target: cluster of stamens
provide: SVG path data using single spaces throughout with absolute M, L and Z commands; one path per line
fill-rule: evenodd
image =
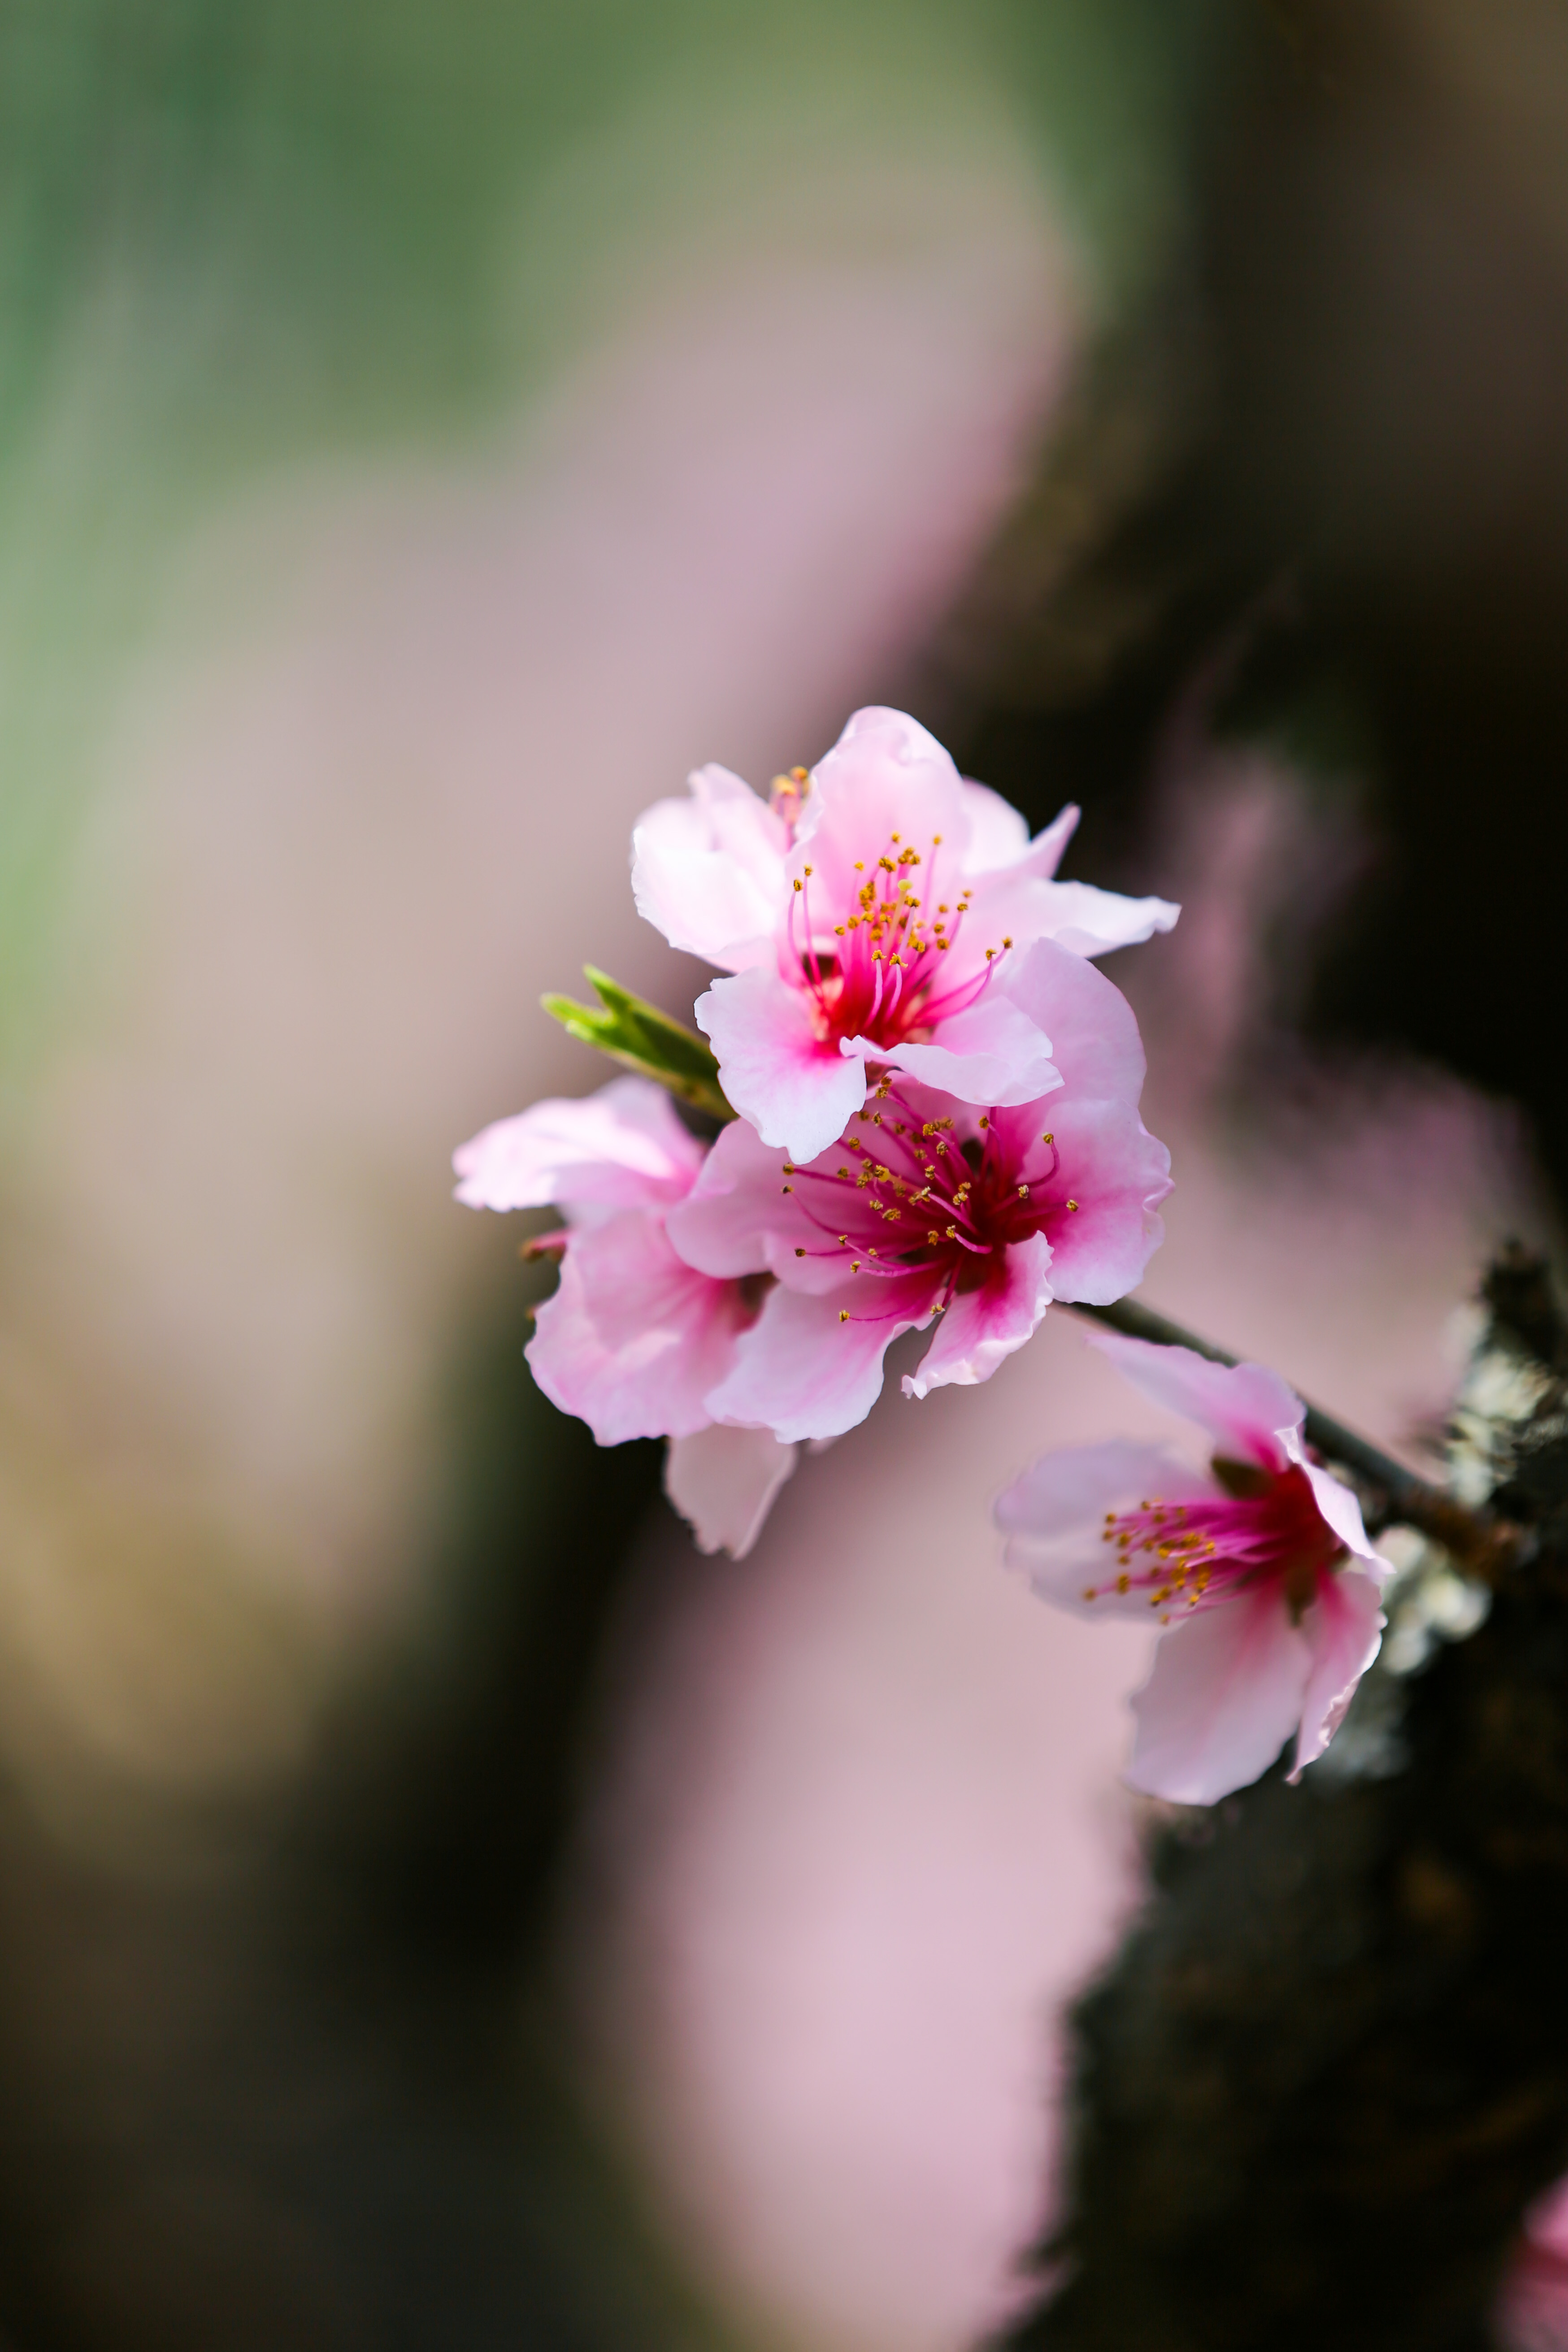
M 1320 1515 L 1306 1475 L 1295 1465 L 1273 1474 L 1240 1465 L 1247 1491 L 1168 1502 L 1155 1499 L 1121 1513 L 1107 1513 L 1100 1539 L 1114 1547 L 1117 1573 L 1083 1590 L 1086 1601 L 1142 1589 L 1164 1624 L 1177 1609 L 1194 1610 L 1229 1597 L 1239 1586 L 1278 1577 L 1298 1612 L 1315 1598 L 1319 1578 L 1342 1556 L 1342 1545 Z M 1215 1472 L 1225 1482 L 1237 1476 L 1238 1465 L 1216 1460 Z
M 1181 1502 L 1167 1504 L 1157 1500 L 1142 1503 L 1134 1513 L 1107 1513 L 1101 1540 L 1114 1545 L 1119 1572 L 1104 1584 L 1085 1588 L 1084 1598 L 1091 1601 L 1110 1591 L 1126 1595 L 1135 1582 L 1149 1584 L 1148 1604 L 1158 1611 L 1173 1601 L 1196 1609 L 1213 1580 L 1218 1548 L 1214 1535 L 1192 1521 L 1190 1505 Z M 1148 1555 L 1150 1567 L 1134 1567 L 1142 1555 Z M 1170 1622 L 1168 1612 L 1161 1622 Z
M 857 1121 L 874 1130 L 868 1139 L 850 1133 L 838 1148 L 846 1157 L 832 1168 L 800 1168 L 785 1160 L 784 1193 L 796 1193 L 800 1208 L 832 1244 L 816 1250 L 797 1246 L 796 1256 L 845 1256 L 849 1273 L 897 1277 L 923 1272 L 935 1278 L 939 1310 L 960 1293 L 980 1287 L 992 1269 L 995 1253 L 1041 1229 L 1055 1213 L 1078 1212 L 1079 1202 L 1050 1197 L 1061 1160 L 1051 1132 L 1039 1139 L 1050 1156 L 1048 1167 L 1026 1181 L 1003 1165 L 991 1113 L 979 1115 L 977 1138 L 961 1142 L 952 1115 L 923 1118 L 898 1093 L 892 1073 L 883 1071 Z M 841 1321 L 893 1319 L 840 1310 Z
M 854 872 L 867 877 L 856 888 L 853 905 L 831 929 L 834 948 L 814 929 L 810 905 L 811 865 L 793 882 L 789 940 L 805 986 L 815 999 L 823 1039 L 864 1034 L 890 1045 L 973 1004 L 986 987 L 998 955 L 1013 946 L 1010 937 L 987 949 L 982 967 L 948 991 L 940 988 L 940 959 L 955 946 L 971 907 L 973 886 L 963 886 L 953 899 L 932 902 L 941 835 L 932 835 L 928 859 L 894 831 L 868 875 L 864 860 L 855 860 Z M 923 887 L 915 887 L 915 868 L 926 866 Z M 795 923 L 797 901 L 801 919 L 800 937 Z

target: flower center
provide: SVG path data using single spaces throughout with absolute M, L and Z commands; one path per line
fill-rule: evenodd
M 1192 1611 L 1233 1598 L 1241 1588 L 1274 1582 L 1296 1622 L 1316 1600 L 1323 1579 L 1344 1555 L 1344 1547 L 1321 1517 L 1305 1471 L 1294 1464 L 1280 1473 L 1226 1463 L 1224 1469 L 1246 1468 L 1248 1479 L 1225 1478 L 1231 1492 L 1223 1496 L 1141 1503 L 1135 1510 L 1107 1516 L 1101 1540 L 1114 1547 L 1115 1572 L 1084 1590 L 1085 1600 L 1141 1590 L 1166 1624 L 1176 1609 Z M 1238 1496 L 1233 1489 L 1244 1482 L 1251 1490 Z
M 980 965 L 949 986 L 942 961 L 958 945 L 970 912 L 973 886 L 961 886 L 951 899 L 936 897 L 942 838 L 935 835 L 923 855 L 895 831 L 873 861 L 855 860 L 851 901 L 823 921 L 813 906 L 814 867 L 807 864 L 793 885 L 787 943 L 802 987 L 814 1000 L 817 1035 L 825 1046 L 835 1047 L 840 1038 L 864 1035 L 887 1047 L 930 1032 L 936 1023 L 973 1004 L 988 984 L 998 956 L 1012 946 L 1010 938 L 986 949 Z
M 1049 1132 L 1039 1139 L 1048 1163 L 1023 1180 L 1015 1154 L 1000 1147 L 992 1111 L 978 1116 L 976 1135 L 961 1140 L 952 1115 L 925 1119 L 898 1094 L 892 1074 L 884 1070 L 856 1123 L 869 1131 L 863 1137 L 852 1132 L 825 1159 L 836 1164 L 803 1169 L 784 1161 L 784 1186 L 826 1237 L 826 1246 L 795 1255 L 844 1258 L 851 1274 L 895 1278 L 915 1276 L 934 1292 L 937 1307 L 984 1286 L 998 1271 L 1005 1250 L 1081 1205 L 1062 1196 L 1059 1154 Z

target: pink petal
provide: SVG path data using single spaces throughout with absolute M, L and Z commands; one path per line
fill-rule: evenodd
M 787 908 L 784 860 L 788 837 L 783 821 L 744 782 L 721 767 L 710 765 L 691 774 L 688 800 L 664 799 L 643 813 L 633 832 L 632 887 L 637 909 L 676 947 L 732 971 L 772 958 L 773 936 Z
M 1090 1601 L 1085 1590 L 1106 1580 L 1110 1555 L 1102 1538 L 1107 1514 L 1138 1507 L 1142 1504 L 1211 1496 L 1218 1490 L 1208 1475 L 1160 1446 L 1115 1439 L 1088 1447 L 1047 1453 L 1016 1480 L 995 1505 L 994 1518 L 1008 1538 L 1005 1555 L 1008 1566 L 1025 1573 L 1041 1597 L 1079 1614 L 1151 1616 L 1148 1591 L 1106 1592 Z
M 1036 940 L 999 981 L 1000 992 L 1050 1037 L 1052 1058 L 1073 1094 L 1138 1103 L 1145 1074 L 1145 1056 L 1135 1016 L 1121 992 L 1095 967 L 1053 940 Z
M 991 1377 L 1001 1362 L 1026 1343 L 1041 1322 L 1052 1296 L 1050 1244 L 1037 1233 L 994 1258 L 994 1276 L 981 1289 L 956 1297 L 942 1317 L 931 1343 L 916 1371 L 903 1378 L 904 1395 L 921 1398 L 940 1385 L 974 1385 Z
M 466 1205 L 505 1211 L 552 1204 L 615 1209 L 679 1199 L 686 1193 L 702 1161 L 703 1148 L 682 1125 L 665 1089 L 648 1081 L 628 1076 L 616 1079 L 586 1099 L 546 1098 L 521 1114 L 490 1125 L 453 1153 L 453 1167 L 461 1179 L 455 1196 Z
M 1066 805 L 1049 825 L 1031 841 L 1023 816 L 993 790 L 965 780 L 963 790 L 972 831 L 963 870 L 968 877 L 1010 869 L 1044 880 L 1052 877 L 1079 822 L 1080 812 L 1075 804 Z
M 1160 1640 L 1150 1676 L 1131 1702 L 1138 1727 L 1132 1758 L 1125 1777 L 1132 1787 L 1182 1804 L 1209 1804 L 1256 1780 L 1274 1760 L 1299 1721 L 1313 1658 L 1309 1641 L 1295 1626 L 1277 1588 L 1267 1585 L 1188 1616 Z
M 773 968 L 760 966 L 717 982 L 696 1002 L 694 1018 L 714 1046 L 723 1089 L 732 1106 L 756 1128 L 764 1141 L 803 1160 L 815 1157 L 837 1139 L 865 1098 L 864 1066 L 819 1040 L 814 1029 L 810 994 L 787 985 Z
M 781 1444 L 767 1429 L 712 1425 L 669 1442 L 662 1483 L 668 1498 L 690 1525 L 698 1549 L 709 1554 L 721 1549 L 739 1560 L 753 1547 L 775 1496 L 796 1465 L 797 1448 Z
M 571 1238 L 556 1293 L 538 1310 L 535 1334 L 525 1351 L 538 1385 L 559 1408 L 585 1421 L 601 1444 L 616 1444 L 636 1436 L 688 1435 L 708 1423 L 707 1392 L 730 1371 L 744 1312 L 734 1288 L 695 1273 L 670 1248 L 658 1214 L 629 1210 Z
M 993 789 L 966 778 L 961 780 L 962 803 L 968 820 L 968 839 L 962 869 L 967 877 L 1016 864 L 1028 851 L 1030 845 L 1026 821 L 1021 813 Z
M 976 1105 L 1025 1103 L 1045 1096 L 1063 1083 L 1051 1056 L 1051 1041 L 1016 1004 L 989 992 L 972 1007 L 937 1024 L 929 1043 L 906 1043 L 891 1048 L 878 1045 L 864 1037 L 844 1042 L 841 1051 L 883 1061 L 904 1070 L 920 1082 Z
M 1385 1621 L 1375 1580 L 1358 1570 L 1349 1570 L 1321 1580 L 1319 1598 L 1304 1613 L 1300 1626 L 1311 1654 L 1310 1672 L 1305 1688 L 1292 1780 L 1328 1747 L 1343 1717 L 1360 1677 L 1377 1654 Z
M 1067 949 L 1084 956 L 1096 956 L 1146 940 L 1154 934 L 1171 931 L 1180 916 L 1180 907 L 1155 897 L 1131 898 L 1079 882 L 1051 882 L 1047 885 L 1051 901 L 1047 935 Z
M 1064 1302 L 1111 1303 L 1136 1287 L 1164 1233 L 1156 1205 L 1172 1190 L 1167 1148 L 1147 1133 L 1136 1110 L 1123 1101 L 1075 1100 L 1069 1093 L 1043 1106 L 1043 1116 L 1061 1159 L 1053 1193 L 1077 1201 L 1077 1210 L 1053 1217 L 1049 1230 L 1054 1251 L 1052 1283 L 1054 1295 Z
M 1350 1552 L 1367 1562 L 1369 1571 L 1380 1583 L 1393 1574 L 1392 1565 L 1374 1550 L 1365 1532 L 1359 1502 L 1352 1490 L 1331 1473 L 1306 1459 L 1299 1428 L 1283 1428 L 1278 1433 L 1287 1455 L 1302 1468 L 1311 1486 L 1320 1514 Z
M 786 1156 L 779 1148 L 765 1146 L 747 1121 L 736 1120 L 724 1127 L 710 1150 L 689 1198 L 669 1213 L 665 1223 L 672 1245 L 688 1265 L 721 1280 L 773 1272 L 798 1290 L 818 1291 L 843 1284 L 847 1270 L 839 1255 L 826 1255 L 834 1243 L 803 1209 L 805 1184 L 784 1173 Z
M 832 751 L 816 766 L 796 833 L 788 872 L 802 876 L 806 863 L 814 869 L 810 887 L 823 907 L 847 908 L 875 859 L 887 850 L 893 834 L 929 859 L 934 836 L 941 836 L 952 872 L 960 866 L 968 828 L 960 778 L 949 755 L 931 733 L 905 714 L 883 708 L 867 708 L 853 714 Z
M 713 1417 L 766 1425 L 784 1443 L 835 1437 L 863 1420 L 881 1391 L 885 1349 L 900 1332 L 928 1320 L 934 1304 L 930 1282 L 862 1279 L 826 1297 L 808 1297 L 779 1286 L 769 1295 L 757 1323 L 737 1343 L 735 1369 L 709 1396 Z M 889 1320 L 858 1319 L 874 1314 Z M 839 1319 L 846 1306 L 852 1319 Z
M 1233 1368 L 1208 1361 L 1189 1349 L 1160 1345 L 1106 1332 L 1090 1341 L 1109 1357 L 1118 1370 L 1155 1403 L 1208 1430 L 1223 1454 L 1276 1471 L 1285 1468 L 1290 1459 L 1279 1432 L 1300 1426 L 1305 1408 L 1281 1378 L 1268 1368 L 1248 1362 Z

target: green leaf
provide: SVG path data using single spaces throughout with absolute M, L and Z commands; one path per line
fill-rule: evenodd
M 545 1011 L 563 1024 L 569 1034 L 607 1054 L 626 1066 L 658 1082 L 683 1101 L 723 1121 L 736 1117 L 720 1086 L 717 1062 L 706 1040 L 591 965 L 584 972 L 601 1002 L 599 1006 L 586 1005 L 561 994 L 548 993 L 541 1000 Z

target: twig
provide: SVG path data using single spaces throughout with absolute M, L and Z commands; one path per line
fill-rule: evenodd
M 1374 1489 L 1383 1503 L 1376 1527 L 1397 1523 L 1410 1526 L 1444 1546 L 1470 1574 L 1492 1582 L 1518 1559 L 1526 1539 L 1522 1529 L 1467 1507 L 1315 1405 L 1307 1402 L 1304 1430 L 1306 1441 L 1326 1458 L 1345 1467 Z M 1241 1360 L 1235 1353 L 1197 1336 L 1159 1312 L 1127 1299 L 1107 1306 L 1072 1304 L 1072 1311 L 1131 1337 L 1160 1344 L 1182 1346 L 1211 1360 L 1232 1366 Z

